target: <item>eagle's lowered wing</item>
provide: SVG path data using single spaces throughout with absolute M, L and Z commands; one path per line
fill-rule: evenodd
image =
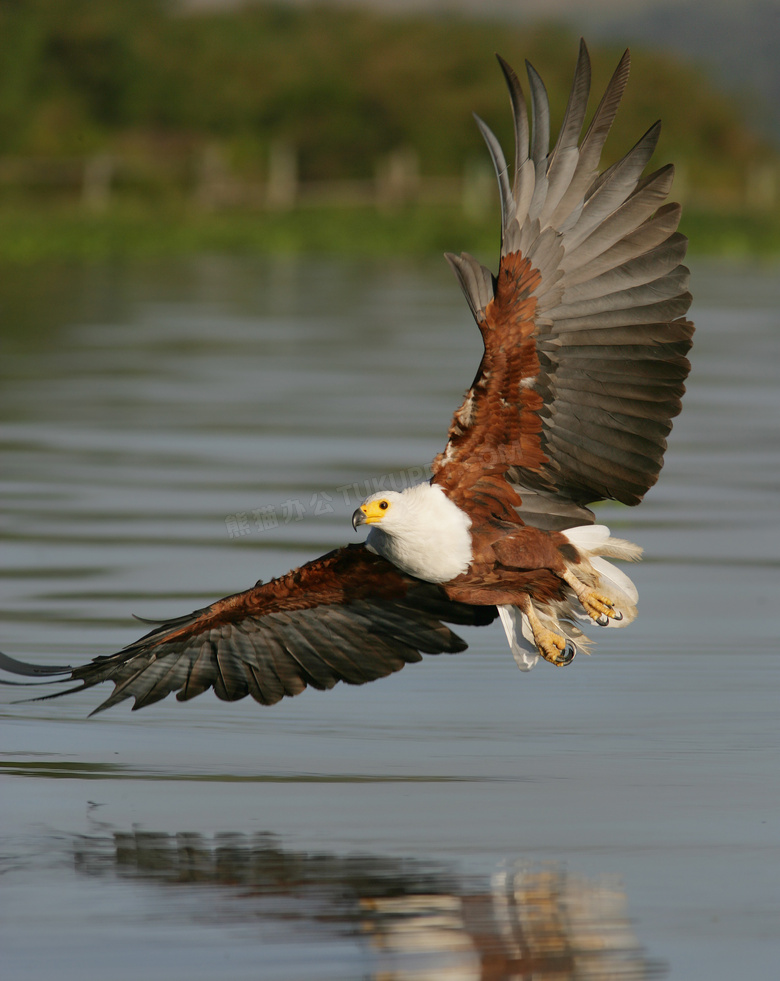
M 55 697 L 111 680 L 116 688 L 95 711 L 100 711 L 131 697 L 135 700 L 134 710 L 160 700 L 175 691 L 179 700 L 188 700 L 212 687 L 219 698 L 230 702 L 250 695 L 261 704 L 273 704 L 306 688 L 330 689 L 339 681 L 357 685 L 381 678 L 421 659 L 421 653 L 457 653 L 467 645 L 442 622 L 477 625 L 489 624 L 498 614 L 494 607 L 474 607 L 449 600 L 441 587 L 409 577 L 360 544 L 335 550 L 279 578 L 216 602 L 187 616 L 158 625 L 141 639 L 113 655 L 101 657 L 76 668 L 37 667 L 0 655 L 0 667 L 14 674 L 79 682 L 78 686 L 45 697 Z

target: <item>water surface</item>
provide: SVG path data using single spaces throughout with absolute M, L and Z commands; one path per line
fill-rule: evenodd
M 370 686 L 309 693 L 269 709 L 247 702 L 223 704 L 209 693 L 184 706 L 170 699 L 135 715 L 127 704 L 87 720 L 101 693 L 87 692 L 52 702 L 15 704 L 13 689 L 0 689 L 0 848 L 3 978 L 392 978 L 567 977 L 775 978 L 780 955 L 780 798 L 778 775 L 778 395 L 780 280 L 757 269 L 694 268 L 696 339 L 693 374 L 660 481 L 637 510 L 606 505 L 599 516 L 645 548 L 646 560 L 632 572 L 640 590 L 640 618 L 626 631 L 598 632 L 596 653 L 561 671 L 544 664 L 524 676 L 514 666 L 500 627 L 464 630 L 469 652 L 429 659 Z M 140 635 L 130 616 L 169 617 L 278 574 L 353 537 L 348 517 L 366 491 L 415 480 L 442 446 L 447 425 L 480 357 L 479 335 L 445 266 L 204 258 L 183 264 L 17 269 L 0 284 L 2 517 L 0 625 L 3 651 L 63 664 L 113 651 Z

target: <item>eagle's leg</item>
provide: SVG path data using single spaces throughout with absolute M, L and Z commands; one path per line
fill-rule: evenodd
M 522 611 L 526 616 L 532 629 L 534 641 L 542 657 L 551 663 L 560 666 L 569 664 L 573 659 L 576 653 L 576 646 L 570 641 L 545 626 L 537 614 L 529 597 L 526 597 L 525 601 L 521 606 Z
M 570 570 L 566 569 L 562 574 L 562 577 L 574 592 L 586 613 L 600 626 L 606 626 L 611 618 L 618 621 L 623 619 L 622 613 L 616 609 L 612 601 L 605 596 L 592 589 L 579 580 Z

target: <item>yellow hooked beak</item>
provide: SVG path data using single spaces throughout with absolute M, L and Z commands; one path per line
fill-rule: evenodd
M 389 502 L 383 499 L 364 503 L 353 512 L 352 521 L 353 529 L 357 530 L 358 526 L 364 524 L 372 524 L 381 521 L 385 515 L 389 506 Z

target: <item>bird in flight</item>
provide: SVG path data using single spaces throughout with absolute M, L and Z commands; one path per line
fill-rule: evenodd
M 0 667 L 31 682 L 76 681 L 50 698 L 110 681 L 115 687 L 96 712 L 132 697 L 135 710 L 175 693 L 184 702 L 211 688 L 221 700 L 234 701 L 249 695 L 266 706 L 306 689 L 373 682 L 428 654 L 461 652 L 467 646 L 447 625 L 487 625 L 499 616 L 516 662 L 526 671 L 540 658 L 554 665 L 568 665 L 588 644 L 582 626 L 623 627 L 636 616 L 637 589 L 609 559 L 636 560 L 642 550 L 596 524 L 588 504 L 608 499 L 636 506 L 659 475 L 672 418 L 680 412 L 693 326 L 685 317 L 690 304 L 685 237 L 678 233 L 680 205 L 665 202 L 674 177 L 671 164 L 645 175 L 661 129 L 656 122 L 619 161 L 600 171 L 600 157 L 629 76 L 629 54 L 624 53 L 583 135 L 590 85 L 590 60 L 583 42 L 558 139 L 551 149 L 548 95 L 539 74 L 528 64 L 531 121 L 519 79 L 509 65 L 498 59 L 508 86 L 515 128 L 515 154 L 511 171 L 495 135 L 477 119 L 497 173 L 501 212 L 501 251 L 496 275 L 467 253 L 447 255 L 482 336 L 484 351 L 476 375 L 452 421 L 444 450 L 434 459 L 431 480 L 397 492 L 376 492 L 357 507 L 351 523 L 370 528 L 365 543 L 341 547 L 288 573 L 176 619 L 156 623 L 146 635 L 118 652 L 73 668 L 28 664 L 0 654 Z

